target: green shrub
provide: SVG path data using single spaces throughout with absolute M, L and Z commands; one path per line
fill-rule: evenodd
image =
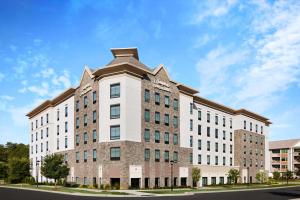
M 30 176 L 26 177 L 25 176 L 24 182 L 28 184 L 32 185 L 36 184 L 35 179 L 34 177 Z
M 106 190 L 112 189 L 111 188 L 110 184 L 105 184 L 103 189 Z

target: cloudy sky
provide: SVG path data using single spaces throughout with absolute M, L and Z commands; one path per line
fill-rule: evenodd
M 9 141 L 28 143 L 28 126 L 25 114 L 44 100 L 53 97 L 68 87 L 77 85 L 85 63 L 92 68 L 104 66 L 113 58 L 109 49 L 115 47 L 138 47 L 141 61 L 150 67 L 156 67 L 161 63 L 166 66 L 174 80 L 199 89 L 202 96 L 234 108 L 246 108 L 270 118 L 273 123 L 270 130 L 270 140 L 300 137 L 300 69 L 300 1 L 245 1 L 231 0 L 209 1 L 175 0 L 154 1 L 150 0 L 136 1 L 112 0 L 102 1 L 95 0 L 45 1 L 23 1 L 3 0 L 0 9 L 0 144 Z

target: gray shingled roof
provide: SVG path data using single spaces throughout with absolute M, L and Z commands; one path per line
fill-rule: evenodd
M 300 139 L 289 139 L 291 140 L 287 140 L 271 141 L 269 143 L 269 149 L 277 149 L 290 148 L 294 146 L 295 145 L 300 142 Z

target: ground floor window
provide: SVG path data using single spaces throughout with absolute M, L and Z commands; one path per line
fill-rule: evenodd
M 155 178 L 155 186 L 157 189 L 160 185 L 159 180 L 159 178 Z
M 113 190 L 114 189 L 120 189 L 120 178 L 111 178 L 110 180 L 110 184 Z
M 174 177 L 173 184 L 174 187 L 178 186 L 177 185 L 177 177 Z
M 224 184 L 224 177 L 220 177 L 219 185 L 220 184 Z
M 182 177 L 181 180 L 181 186 L 185 186 L 186 188 L 187 184 L 187 178 L 186 177 Z
M 207 177 L 202 177 L 202 186 L 207 186 L 207 183 L 208 185 Z
M 145 178 L 144 188 L 145 186 L 145 188 L 149 188 L 149 178 Z
M 134 189 L 139 189 L 140 187 L 140 178 L 131 178 L 131 188 Z
M 169 183 L 169 178 L 167 176 L 165 179 L 165 187 L 168 187 Z
M 211 177 L 211 185 L 216 185 L 216 177 Z

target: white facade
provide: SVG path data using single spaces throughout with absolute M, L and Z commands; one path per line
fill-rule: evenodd
M 113 141 L 110 137 L 110 127 L 116 125 L 120 125 L 120 138 L 119 140 L 123 141 L 125 140 L 130 141 L 141 142 L 141 101 L 141 80 L 132 76 L 126 74 L 122 74 L 104 78 L 99 81 L 99 113 L 99 132 L 102 134 L 99 134 L 99 142 L 108 142 Z M 120 83 L 120 97 L 116 98 L 110 98 L 110 85 Z M 114 119 L 110 119 L 110 106 L 120 104 L 120 118 Z

